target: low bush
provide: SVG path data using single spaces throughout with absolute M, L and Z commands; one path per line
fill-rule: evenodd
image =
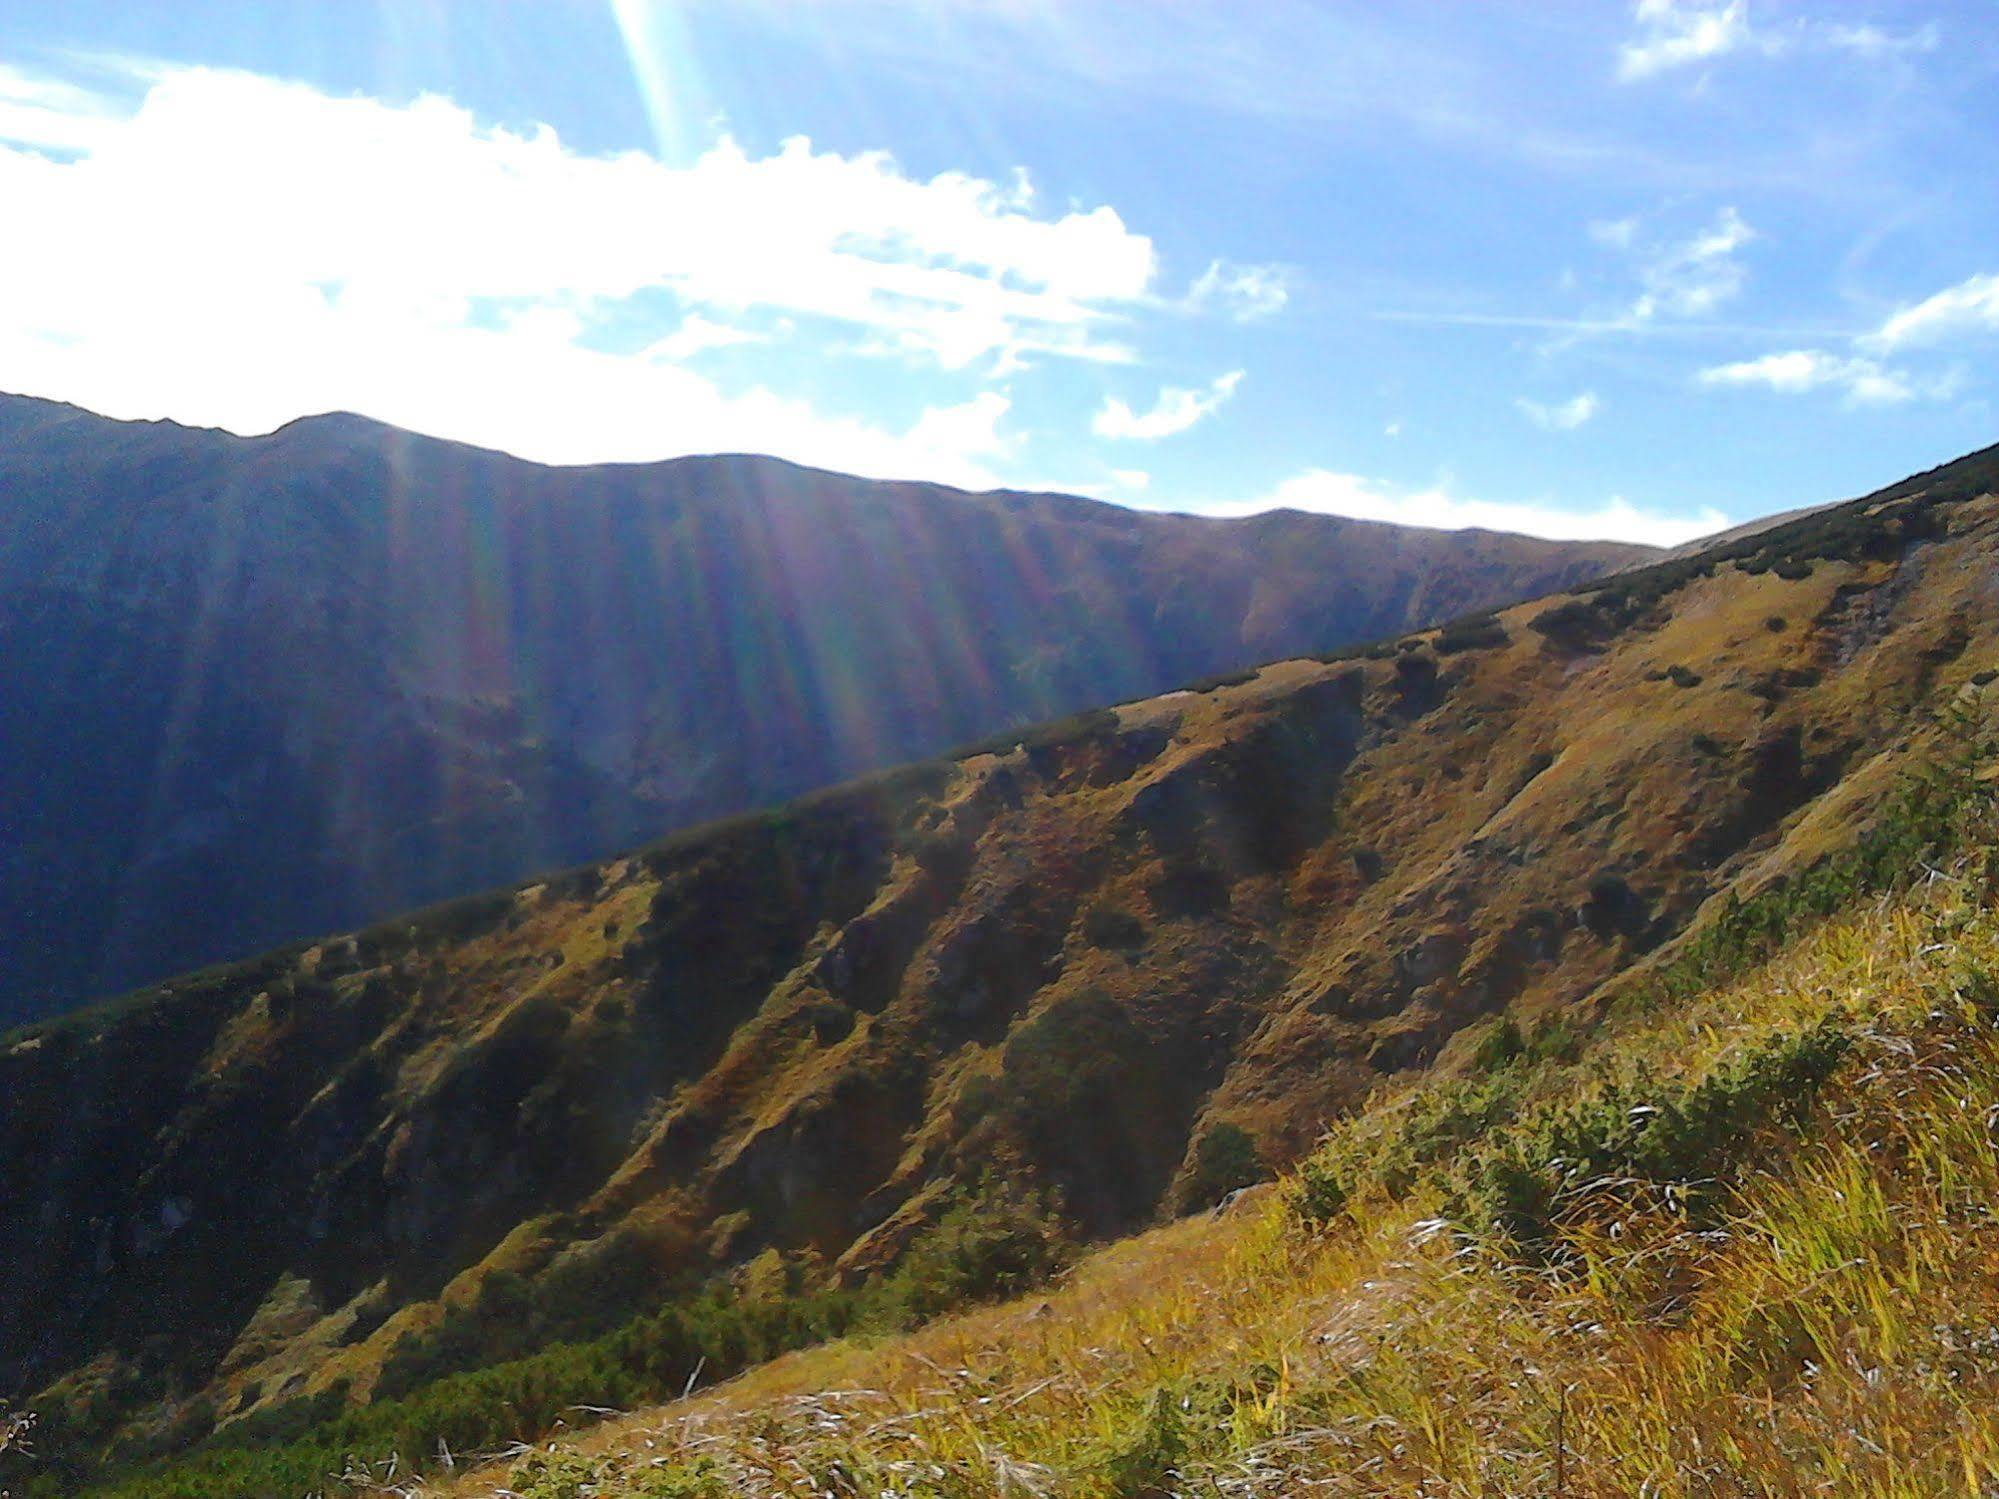
M 1294 1216 L 1313 1228 L 1332 1222 L 1356 1197 L 1373 1190 L 1397 1196 L 1470 1144 L 1515 1118 L 1524 1092 L 1525 1070 L 1503 1064 L 1485 1076 L 1436 1078 L 1398 1109 L 1372 1111 L 1347 1122 L 1301 1162 L 1287 1186 L 1287 1205 Z
M 1157 1388 L 1135 1424 L 1107 1453 L 1102 1468 L 1113 1494 L 1124 1496 L 1163 1495 L 1173 1489 L 1191 1444 L 1179 1397 L 1168 1387 Z
M 1183 1213 L 1212 1207 L 1232 1192 L 1264 1180 L 1270 1174 L 1250 1133 L 1230 1121 L 1220 1121 L 1206 1129 L 1196 1140 L 1188 1170 L 1176 1192 L 1176 1207 Z
M 958 1305 L 1018 1293 L 1061 1267 L 1069 1250 L 1062 1223 L 1046 1200 L 998 1178 L 960 1191 L 888 1274 L 855 1289 L 815 1280 L 793 1261 L 776 1277 L 745 1277 L 742 1286 L 721 1281 L 657 1308 L 598 1338 L 554 1344 L 506 1362 L 443 1376 L 371 1405 L 333 1410 L 317 1403 L 302 1423 L 282 1408 L 228 1427 L 183 1457 L 106 1472 L 78 1462 L 52 1467 L 18 1486 L 18 1499 L 251 1499 L 324 1492 L 330 1475 L 392 1463 L 402 1473 L 425 1470 L 443 1450 L 458 1454 L 491 1451 L 556 1428 L 584 1423 L 593 1409 L 622 1408 L 673 1398 L 695 1383 L 723 1379 L 783 1352 L 865 1327 L 905 1328 Z M 542 1492 L 557 1497 L 576 1474 L 552 1461 L 533 1475 Z M 709 1491 L 695 1487 L 661 1492 L 698 1496 Z
M 1014 1296 L 1050 1277 L 1067 1262 L 1070 1243 L 1058 1213 L 1048 1197 L 997 1177 L 958 1194 L 930 1231 L 920 1237 L 862 1307 L 866 1313 L 895 1327 L 910 1327 L 955 1307 Z
M 1763 1131 L 1797 1127 L 1851 1042 L 1848 1029 L 1830 1017 L 1805 1031 L 1775 1036 L 1749 1054 L 1689 1081 L 1650 1084 L 1614 1083 L 1594 1097 L 1539 1109 L 1512 1127 L 1490 1133 L 1461 1158 L 1446 1195 L 1451 1216 L 1474 1232 L 1506 1240 L 1536 1260 L 1555 1257 L 1563 1215 L 1642 1190 L 1663 1190 L 1676 1206 L 1696 1214 L 1713 1189 L 1735 1177 Z
M 1146 929 L 1142 921 L 1130 912 L 1120 908 L 1100 906 L 1091 909 L 1083 918 L 1082 931 L 1084 939 L 1094 947 L 1116 950 L 1127 950 L 1141 947 L 1146 939 Z
M 1435 643 L 1436 652 L 1446 655 L 1504 646 L 1510 639 L 1503 625 L 1496 616 L 1488 614 L 1454 621 L 1443 627 Z
M 1601 606 L 1602 600 L 1599 595 L 1566 600 L 1541 611 L 1529 620 L 1529 628 L 1542 636 L 1553 646 L 1574 650 L 1588 649 L 1598 644 L 1610 634 L 1614 624 Z
M 1797 875 L 1745 898 L 1730 894 L 1717 918 L 1689 936 L 1671 962 L 1625 989 L 1622 1003 L 1644 1005 L 1687 998 L 1711 987 L 1773 953 L 1806 924 L 1829 916 L 1860 896 L 1885 891 L 1921 875 L 1951 850 L 1989 845 L 1999 836 L 1999 786 L 1981 776 L 1999 749 L 1975 708 L 1961 705 L 1950 709 L 1941 720 L 1942 743 L 1934 756 L 1904 780 L 1886 800 L 1871 825 L 1848 849 L 1822 859 Z

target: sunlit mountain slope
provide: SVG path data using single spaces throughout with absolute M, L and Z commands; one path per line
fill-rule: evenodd
M 1697 919 L 1854 841 L 1940 706 L 1999 667 L 1993 595 L 1999 516 L 1990 452 L 1701 555 L 1333 660 L 1284 660 L 1219 687 L 1136 701 L 678 838 L 614 861 L 166 985 L 12 1038 L 0 1050 L 0 1339 L 7 1384 L 93 1411 L 71 1434 L 94 1443 L 114 1426 L 174 1444 L 221 1423 L 402 1392 L 439 1373 L 520 1352 L 522 1335 L 601 1331 L 695 1278 L 766 1253 L 865 1285 L 972 1183 L 997 1173 L 1043 1193 L 1076 1234 L 1125 1233 L 1302 1156 L 1327 1124 L 1428 1067 L 1463 1065 L 1502 1012 L 1524 1038 L 1586 1031 L 1628 977 Z

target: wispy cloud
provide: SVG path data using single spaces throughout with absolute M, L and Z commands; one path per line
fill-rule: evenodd
M 1675 238 L 1649 236 L 1639 217 L 1592 221 L 1585 227 L 1592 242 L 1626 259 L 1638 293 L 1626 304 L 1583 315 L 1552 315 L 1398 309 L 1375 314 L 1380 320 L 1427 324 L 1532 329 L 1579 335 L 1706 334 L 1781 336 L 1777 330 L 1757 325 L 1718 321 L 1714 315 L 1743 292 L 1749 273 L 1739 253 L 1759 236 L 1735 207 L 1724 206 L 1705 227 Z M 1791 336 L 1823 336 L 1822 332 L 1798 333 Z
M 85 151 L 104 143 L 117 125 L 118 115 L 111 103 L 95 93 L 65 80 L 31 73 L 0 62 L 0 140 L 44 151 L 62 153 Z
M 1093 419 L 1092 430 L 1100 437 L 1119 440 L 1153 441 L 1182 433 L 1212 414 L 1232 396 L 1245 374 L 1239 370 L 1221 375 L 1204 390 L 1170 387 L 1163 389 L 1149 411 L 1137 412 L 1121 398 L 1109 397 Z
M 1789 395 L 1829 389 L 1842 393 L 1848 406 L 1887 406 L 1920 399 L 1947 400 L 1959 394 L 1966 380 L 1962 367 L 1929 373 L 1884 364 L 1879 356 L 1908 352 L 1968 337 L 1999 333 L 1999 274 L 1978 274 L 1892 313 L 1876 329 L 1851 337 L 1852 353 L 1842 354 L 1815 348 L 1793 349 L 1703 369 L 1696 378 L 1705 386 L 1761 387 Z
M 1841 338 L 1853 336 L 1855 330 L 1833 326 L 1790 326 L 1713 320 L 1637 323 L 1626 313 L 1597 317 L 1396 309 L 1375 312 L 1375 320 L 1423 325 L 1532 330 L 1601 335 L 1626 334 L 1648 337 L 1717 338 Z
M 1942 41 L 1941 30 L 1935 22 L 1929 22 L 1911 32 L 1892 32 L 1870 23 L 1853 24 L 1831 23 L 1819 27 L 1814 34 L 1827 46 L 1854 53 L 1864 58 L 1873 59 L 1934 51 Z
M 1711 507 L 1675 514 L 1641 510 L 1616 495 L 1595 505 L 1577 506 L 1548 501 L 1516 503 L 1461 497 L 1444 484 L 1414 489 L 1359 475 L 1314 468 L 1289 478 L 1261 498 L 1211 508 L 1209 513 L 1250 514 L 1276 509 L 1295 509 L 1368 520 L 1445 529 L 1479 528 L 1559 539 L 1612 539 L 1671 546 L 1727 527 L 1727 516 Z
M 1597 414 L 1601 406 L 1599 398 L 1592 392 L 1585 391 L 1565 401 L 1554 403 L 1544 403 L 1522 397 L 1516 402 L 1517 408 L 1532 422 L 1546 431 L 1572 431 L 1584 425 Z
M 689 314 L 677 329 L 648 346 L 645 352 L 648 358 L 679 362 L 719 348 L 771 342 L 794 331 L 790 322 L 785 322 L 770 330 L 755 330 L 716 321 L 697 314 Z
M 1634 7 L 1636 34 L 1619 48 L 1617 73 L 1621 80 L 1632 81 L 1735 54 L 1781 57 L 1796 53 L 1848 52 L 1870 61 L 1931 51 L 1941 43 L 1940 29 L 1933 22 L 1908 32 L 1895 32 L 1871 23 L 1823 22 L 1800 18 L 1776 29 L 1752 26 L 1747 0 L 1638 0 Z
M 1618 76 L 1626 80 L 1642 79 L 1658 73 L 1719 57 L 1758 44 L 1748 20 L 1746 0 L 1735 0 L 1721 5 L 1690 3 L 1686 0 L 1638 0 L 1634 13 L 1639 33 L 1618 50 Z
M 1704 318 L 1741 293 L 1748 272 L 1736 254 L 1757 235 L 1733 206 L 1722 208 L 1711 225 L 1682 241 L 1667 244 L 1644 258 L 1638 269 L 1643 292 L 1630 308 L 1630 317 L 1641 323 L 1660 317 Z
M 1243 265 L 1216 259 L 1190 288 L 1187 300 L 1191 308 L 1219 308 L 1239 322 L 1257 321 L 1280 312 L 1289 302 L 1292 273 L 1288 268 L 1274 265 Z
M 1606 248 L 1627 251 L 1634 243 L 1639 227 L 1639 219 L 1634 215 L 1612 220 L 1591 220 L 1586 227 L 1589 238 L 1595 243 Z
M 1999 332 L 1999 274 L 1986 273 L 1973 276 L 1890 315 L 1879 328 L 1861 340 L 1863 345 L 1878 352 L 1918 345 L 1933 344 L 1966 335 Z
M 1924 395 L 1946 396 L 1954 390 L 1956 382 L 1948 377 L 1933 381 L 1920 379 L 1903 370 L 1888 368 L 1869 358 L 1834 354 L 1822 350 L 1804 349 L 1769 354 L 1753 359 L 1706 368 L 1698 374 L 1699 383 L 1710 386 L 1760 386 L 1778 393 L 1795 394 L 1828 389 L 1841 392 L 1849 405 L 1886 405 L 1902 403 Z

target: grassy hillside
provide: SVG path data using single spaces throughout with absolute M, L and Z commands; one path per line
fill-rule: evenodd
M 1564 1061 L 1517 1057 L 1473 1074 L 1429 1079 L 1372 1106 L 1333 1133 L 1320 1166 L 1460 1110 L 1469 1091 L 1506 1095 L 1508 1116 L 1327 1214 L 1312 1199 L 1312 1172 L 1225 1215 L 1191 1218 L 1104 1251 L 1047 1294 L 940 1324 L 906 1340 L 846 1342 L 779 1361 L 738 1382 L 425 1492 L 522 1495 L 791 1494 L 808 1475 L 815 1492 L 953 1496 L 1322 1493 L 1349 1495 L 1977 1495 L 1999 1482 L 1999 1392 L 1992 1121 L 1999 1109 L 1999 937 L 1987 858 L 1798 934 L 1771 960 L 1672 1010 L 1636 1008 Z M 1548 1210 L 1530 1237 L 1468 1209 L 1503 1161 L 1542 1177 Z M 1761 1085 L 1804 1059 L 1809 1082 L 1771 1095 Z
M 1124 1307 L 1141 1331 L 1294 1287 L 1301 1306 L 1355 1298 L 1372 1318 L 1378 1287 L 1496 1256 L 1505 1295 L 1594 1281 L 1591 1204 L 1638 1191 L 1633 1228 L 1677 1214 L 1687 1255 L 1734 1242 L 1727 1215 L 1765 1143 L 1812 1133 L 1872 1042 L 1846 1018 L 1798 1013 L 1707 1036 L 1717 990 L 1866 892 L 1898 888 L 1976 823 L 1980 781 L 1947 777 L 1950 801 L 1901 797 L 1908 775 L 1950 764 L 1950 726 L 1999 666 L 1990 594 L 1999 529 L 1988 454 L 1869 499 L 1616 581 L 1330 660 L 1289 660 L 1210 688 L 1127 704 L 526 887 L 183 981 L 0 1042 L 0 1348 L 10 1388 L 34 1392 L 68 1494 L 107 1452 L 122 1463 L 199 1444 L 195 1468 L 133 1477 L 130 1495 L 288 1492 L 346 1456 L 426 1466 L 613 1405 L 654 1401 L 832 1333 L 861 1339 L 750 1375 L 744 1391 L 807 1367 L 822 1391 L 876 1340 L 1049 1271 L 1074 1245 L 1143 1229 L 1279 1169 L 1295 1172 L 1286 1213 L 1252 1235 L 1253 1211 L 1114 1249 L 1073 1276 L 1205 1286 L 1181 1312 Z M 1253 1445 L 1299 1429 L 1293 1414 L 1264 1431 L 1242 1411 L 1288 1408 L 1291 1355 L 1227 1327 L 1178 1353 L 1129 1341 L 1140 1384 L 1030 1363 L 1001 1399 L 953 1417 L 970 1439 L 1007 1409 L 1045 1433 L 1017 1450 L 1075 1492 L 1142 1492 L 1225 1425 Z M 999 1356 L 1025 1359 L 1057 1333 L 1027 1307 Z M 1661 1248 L 1657 1305 L 1676 1305 L 1678 1261 Z M 1180 1388 L 1195 1359 L 1226 1375 L 1222 1387 Z M 1391 1462 L 1377 1492 L 1421 1491 Z M 1546 1175 L 1551 1156 L 1588 1167 L 1571 1182 Z M 1442 1221 L 1420 1243 L 1386 1225 Z
M 342 1463 L 339 1443 L 308 1449 L 338 1490 L 556 1499 L 816 1493 L 969 1496 L 1288 1493 L 1529 1495 L 1978 1494 L 1999 1477 L 1992 1202 L 1999 1187 L 1999 908 L 1992 714 L 1970 693 L 1866 836 L 1804 879 L 1724 912 L 1674 955 L 1637 971 L 1597 1030 L 1556 1043 L 1489 1025 L 1467 1064 L 1386 1092 L 1340 1123 L 1281 1187 L 1102 1250 L 1028 1298 L 896 1336 L 873 1331 L 775 1361 L 721 1388 L 503 1458 L 398 1489 L 387 1431 L 352 1423 L 339 1436 L 376 1439 L 374 1463 Z M 286 1490 L 229 1487 L 246 1468 L 303 1454 L 278 1447 L 105 1491 L 135 1498 Z M 601 1369 L 600 1399 L 621 1403 L 634 1386 Z M 543 1428 L 580 1424 L 590 1412 L 550 1406 Z M 779 1298 L 802 1316 L 814 1303 L 794 1289 Z

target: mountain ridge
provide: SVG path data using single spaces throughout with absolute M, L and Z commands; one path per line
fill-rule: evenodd
M 1642 548 L 1412 532 L 1320 518 L 1270 523 L 1145 514 L 1087 499 L 858 480 L 751 455 L 561 469 L 406 433 L 349 415 L 310 416 L 257 439 L 166 423 L 118 423 L 54 403 L 0 397 L 0 650 L 18 667 L 0 687 L 0 722 L 14 751 L 0 771 L 0 1020 L 25 1018 L 162 975 L 611 852 L 673 827 L 775 801 L 1000 730 L 1240 668 L 1255 659 L 1341 645 L 1561 586 L 1652 555 Z
M 727 449 L 634 460 L 583 460 L 566 464 L 527 458 L 497 447 L 398 427 L 393 423 L 345 407 L 295 416 L 264 433 L 242 434 L 225 427 L 186 423 L 174 418 L 112 418 L 70 401 L 0 390 L 0 413 L 10 408 L 38 409 L 61 418 L 210 435 L 252 444 L 294 431 L 344 430 L 357 435 L 396 435 L 547 470 L 646 471 L 687 464 L 744 462 L 817 477 L 884 485 L 911 485 L 932 492 L 976 498 L 1055 500 L 1116 511 L 1230 525 L 1276 517 L 1306 517 L 1395 532 L 1420 531 L 1545 540 L 1491 526 L 1436 527 L 1411 523 L 1396 523 L 1283 506 L 1237 515 L 1214 515 L 1191 510 L 1156 509 L 1129 505 L 1073 490 L 1002 485 L 977 488 L 909 476 L 885 477 L 858 475 L 769 453 Z M 1669 548 L 1626 542 L 1608 536 L 1565 539 L 1584 546 L 1602 545 L 1626 549 L 1635 556 L 1695 550 L 1744 528 L 1734 527 Z M 1777 512 L 1743 526 L 1773 524 L 1805 513 L 1801 510 Z

